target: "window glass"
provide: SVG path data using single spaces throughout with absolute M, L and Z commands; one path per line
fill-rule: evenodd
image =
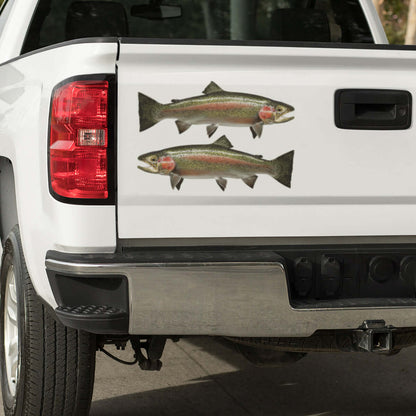
M 373 41 L 368 25 L 358 0 L 171 0 L 136 0 L 100 1 L 40 0 L 23 49 L 24 52 L 68 40 L 87 37 L 109 37 L 114 36 L 168 39 L 268 41 L 337 42 L 372 43 Z

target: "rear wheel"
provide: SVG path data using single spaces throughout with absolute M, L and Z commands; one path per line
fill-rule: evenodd
M 37 415 L 42 416 L 79 416 L 88 415 L 92 396 L 95 366 L 95 337 L 90 334 L 65 327 L 54 318 L 53 312 L 41 303 L 35 292 L 28 274 L 23 256 L 18 227 L 10 233 L 5 245 L 0 275 L 1 295 L 0 322 L 0 355 L 2 375 L 1 383 L 5 416 Z

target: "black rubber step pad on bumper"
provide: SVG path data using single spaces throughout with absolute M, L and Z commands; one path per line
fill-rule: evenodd
M 59 306 L 55 311 L 58 318 L 64 325 L 76 329 L 99 334 L 109 334 L 128 333 L 128 315 L 126 311 L 106 305 L 83 305 L 79 306 Z

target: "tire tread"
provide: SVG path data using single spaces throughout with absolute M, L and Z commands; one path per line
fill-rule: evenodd
M 10 237 L 4 249 L 9 251 L 20 260 L 21 276 L 21 285 L 23 293 L 25 313 L 24 342 L 22 354 L 24 373 L 19 382 L 23 382 L 22 391 L 18 400 L 23 400 L 23 406 L 15 406 L 10 412 L 6 412 L 6 416 L 87 416 L 89 412 L 93 389 L 95 366 L 96 341 L 94 335 L 65 327 L 56 319 L 51 311 L 41 303 L 31 282 L 22 253 L 19 231 L 17 226 L 13 231 L 15 239 Z M 15 412 L 20 407 L 23 411 Z

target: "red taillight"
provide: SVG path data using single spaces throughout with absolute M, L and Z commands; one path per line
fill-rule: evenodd
M 52 101 L 49 155 L 51 187 L 57 195 L 68 198 L 85 199 L 108 199 L 108 163 L 107 158 L 108 136 L 108 81 L 90 81 L 72 82 L 55 90 Z

